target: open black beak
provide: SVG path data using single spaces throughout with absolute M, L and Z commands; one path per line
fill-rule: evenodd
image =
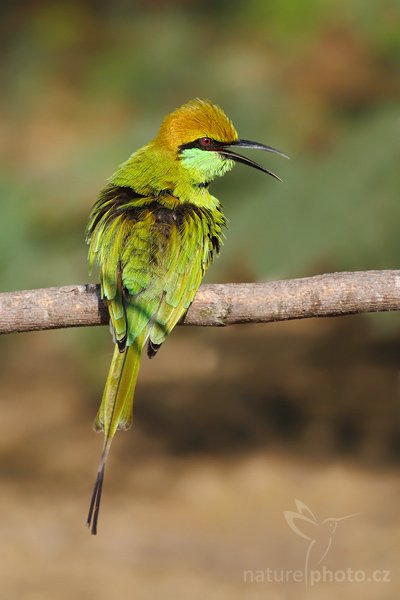
M 274 153 L 289 159 L 287 155 L 269 146 L 260 143 L 241 139 L 239 139 L 234 142 L 227 144 L 218 149 L 219 154 L 237 162 L 248 165 L 268 174 L 278 180 L 282 181 L 280 177 L 275 174 L 256 162 L 248 158 L 238 154 L 227 148 L 232 146 L 266 151 Z

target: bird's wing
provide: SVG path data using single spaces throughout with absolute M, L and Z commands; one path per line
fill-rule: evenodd
M 111 204 L 96 223 L 90 234 L 90 258 L 99 262 L 102 296 L 107 298 L 114 337 L 121 350 L 133 344 L 137 337 L 147 328 L 146 340 L 149 336 L 154 350 L 161 344 L 185 313 L 193 299 L 214 251 L 221 242 L 222 214 L 218 211 L 214 214 L 187 206 L 178 216 L 172 211 L 159 210 L 160 205 L 149 199 L 135 199 L 128 203 Z
M 133 343 L 151 321 L 158 308 L 161 293 L 158 269 L 153 256 L 156 250 L 156 240 L 153 229 L 154 220 L 150 211 L 143 211 L 133 218 L 125 213 L 115 216 L 106 223 L 98 233 L 99 243 L 95 250 L 96 258 L 100 268 L 101 293 L 107 300 L 110 316 L 111 325 L 115 340 L 121 350 Z
M 163 258 L 162 292 L 158 309 L 153 321 L 150 333 L 149 355 L 153 355 L 157 347 L 162 344 L 168 335 L 183 316 L 192 302 L 209 262 L 210 247 L 208 237 L 204 233 L 201 220 L 197 214 L 188 213 L 180 225 L 172 224 L 169 233 L 168 250 Z
M 123 265 L 122 278 L 124 289 L 129 290 L 129 298 L 125 306 L 129 328 L 127 344 L 131 344 L 144 327 L 148 325 L 149 343 L 149 356 L 153 356 L 159 347 L 186 312 L 194 297 L 212 257 L 213 252 L 221 241 L 220 237 L 222 224 L 218 222 L 220 214 L 214 215 L 206 211 L 186 207 L 177 214 L 172 211 L 165 212 L 150 211 L 146 218 L 140 238 L 141 261 L 131 259 L 133 253 L 137 256 L 138 249 L 137 242 L 138 235 L 137 224 L 131 238 L 126 242 L 122 261 Z
M 153 257 L 154 249 L 153 216 L 147 205 L 153 200 L 139 195 L 127 188 L 109 186 L 100 196 L 92 211 L 87 230 L 87 240 L 89 244 L 89 257 L 90 267 L 97 261 L 100 272 L 101 296 L 107 300 L 110 316 L 110 322 L 115 341 L 122 351 L 128 343 L 130 344 L 139 336 L 157 308 L 157 279 Z

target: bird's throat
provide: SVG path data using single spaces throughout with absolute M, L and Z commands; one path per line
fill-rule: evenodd
M 182 151 L 180 155 L 180 161 L 183 168 L 187 173 L 192 181 L 199 185 L 213 181 L 217 177 L 222 176 L 234 167 L 234 162 L 221 156 L 218 152 L 210 151 L 205 151 L 198 148 L 189 148 Z

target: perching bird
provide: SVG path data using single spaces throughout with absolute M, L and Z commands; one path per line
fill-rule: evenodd
M 134 392 L 143 349 L 146 344 L 148 357 L 154 357 L 163 342 L 188 309 L 207 269 L 222 243 L 223 229 L 226 223 L 219 201 L 209 193 L 208 187 L 211 181 L 231 170 L 236 162 L 249 165 L 279 179 L 275 174 L 255 162 L 232 151 L 231 147 L 257 149 L 285 155 L 269 146 L 240 139 L 232 123 L 220 108 L 205 100 L 195 99 L 180 107 L 165 118 L 155 139 L 137 151 L 120 166 L 100 195 L 91 212 L 86 234 L 89 251 L 90 269 L 95 261 L 100 269 L 101 296 L 107 300 L 115 348 L 100 407 L 94 425 L 97 431 L 104 431 L 104 443 L 87 520 L 92 533 L 96 535 L 105 466 L 112 441 L 117 429 L 127 430 L 131 425 Z

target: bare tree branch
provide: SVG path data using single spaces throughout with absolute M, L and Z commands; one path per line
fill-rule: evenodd
M 335 316 L 362 313 L 400 310 L 400 270 L 349 272 L 328 274 L 299 279 L 250 284 L 216 284 L 202 285 L 184 320 L 185 325 L 224 326 L 229 324 L 266 322 L 326 316 Z M 99 285 L 72 285 L 61 287 L 4 293 L 0 293 L 0 334 L 70 327 L 102 325 L 109 323 L 106 303 L 100 299 Z

